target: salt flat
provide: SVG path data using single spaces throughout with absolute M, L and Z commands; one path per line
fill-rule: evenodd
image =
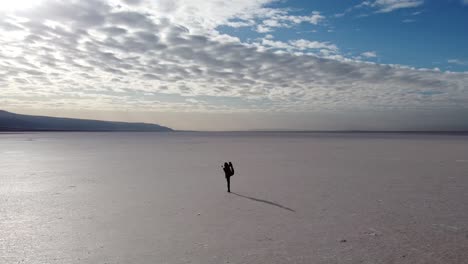
M 24 133 L 0 135 L 0 263 L 468 263 L 468 136 L 381 134 L 236 133 Z M 221 164 L 226 160 L 234 162 L 236 172 L 231 181 L 233 193 L 227 193 Z

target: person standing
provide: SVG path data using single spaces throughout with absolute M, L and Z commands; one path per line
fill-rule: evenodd
M 230 191 L 230 177 L 234 175 L 234 170 L 233 166 L 231 162 L 225 162 L 223 167 L 222 165 L 222 167 L 225 174 L 225 176 L 227 183 L 227 187 L 229 193 Z

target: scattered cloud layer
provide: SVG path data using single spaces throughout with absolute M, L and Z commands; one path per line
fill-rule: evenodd
M 71 1 L 44 0 L 42 4 L 33 9 L 2 14 L 0 26 L 0 65 L 1 105 L 18 108 L 22 107 L 180 111 L 258 111 L 267 112 L 276 111 L 295 112 L 325 109 L 464 108 L 468 105 L 468 73 L 442 72 L 430 69 L 417 69 L 396 65 L 382 65 L 354 60 L 342 56 L 338 47 L 333 43 L 299 39 L 282 42 L 269 36 L 254 43 L 243 43 L 235 37 L 219 33 L 216 27 L 236 23 L 249 23 L 253 27 L 264 26 L 270 29 L 300 23 L 317 24 L 324 19 L 320 13 L 313 13 L 309 16 L 289 16 L 286 11 L 263 7 L 268 1 L 239 0 L 230 2 L 210 1 L 158 1 L 155 5 L 143 0 L 108 1 L 92 0 Z M 421 2 L 417 1 L 378 1 L 373 2 L 382 12 L 404 7 L 401 2 Z M 372 58 L 377 56 L 375 51 L 361 53 L 361 57 Z
M 424 0 L 365 0 L 358 4 L 348 8 L 342 13 L 335 14 L 335 17 L 341 17 L 356 10 L 369 9 L 373 10 L 373 12 L 378 13 L 387 13 L 398 10 L 403 9 L 420 7 L 424 4 Z M 422 12 L 418 11 L 413 13 L 413 15 L 417 15 Z M 360 14 L 360 16 L 366 16 L 369 14 Z
M 447 62 L 451 64 L 460 65 L 468 65 L 468 61 L 466 61 L 458 59 L 449 59 Z
M 377 53 L 374 51 L 369 51 L 362 53 L 361 56 L 368 58 L 373 58 L 377 57 Z
M 254 21 L 250 20 L 250 24 L 256 25 L 256 31 L 260 33 L 272 32 L 276 28 L 289 28 L 295 25 L 303 23 L 309 23 L 315 25 L 324 20 L 326 18 L 317 11 L 313 11 L 310 16 L 297 16 L 288 14 L 288 11 L 284 10 L 278 10 L 270 9 L 270 12 L 266 13 L 264 18 L 261 15 L 262 21 L 258 23 Z
M 372 2 L 370 1 L 366 1 L 364 2 L 369 4 L 369 5 L 378 9 L 378 12 L 382 12 L 384 13 L 391 12 L 395 10 L 409 8 L 414 8 L 422 5 L 425 2 L 422 0 L 377 0 Z

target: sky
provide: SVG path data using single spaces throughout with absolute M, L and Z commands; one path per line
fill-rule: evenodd
M 0 2 L 0 108 L 18 113 L 139 122 L 150 122 L 186 130 L 254 130 L 258 129 L 303 130 L 468 130 L 468 0 L 249 0 L 17 0 Z

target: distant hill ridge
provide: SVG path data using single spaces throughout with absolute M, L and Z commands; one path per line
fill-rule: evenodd
M 0 131 L 91 131 L 134 131 L 143 132 L 147 131 L 160 132 L 174 131 L 170 128 L 156 124 L 142 123 L 136 123 L 118 122 L 80 119 L 52 117 L 27 115 L 17 114 L 1 110 L 0 111 Z

